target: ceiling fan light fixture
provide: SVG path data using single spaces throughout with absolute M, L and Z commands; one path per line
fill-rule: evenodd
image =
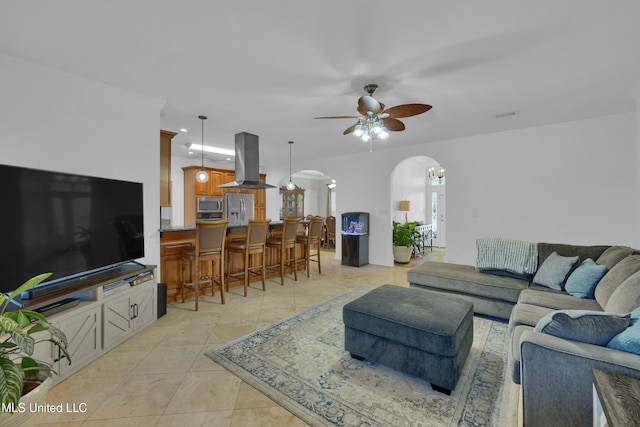
M 375 139 L 386 139 L 390 137 L 389 131 L 401 131 L 405 130 L 405 124 L 397 119 L 415 116 L 429 111 L 432 107 L 431 105 L 415 103 L 397 105 L 387 109 L 385 105 L 374 98 L 373 94 L 379 86 L 376 84 L 368 84 L 363 88 L 368 95 L 364 95 L 359 98 L 356 110 L 360 115 L 358 116 L 334 116 L 314 117 L 317 119 L 358 119 L 356 124 L 349 127 L 343 132 L 343 135 L 352 135 L 359 138 L 362 142 L 369 142 L 370 148 L 372 152 L 372 141 Z

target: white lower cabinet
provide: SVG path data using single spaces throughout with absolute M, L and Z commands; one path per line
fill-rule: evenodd
M 38 343 L 35 347 L 33 357 L 38 360 L 51 366 L 57 374 L 56 381 L 60 380 L 69 374 L 76 371 L 97 357 L 102 353 L 101 332 L 102 328 L 101 321 L 101 304 L 95 302 L 83 303 L 75 309 L 48 317 L 48 321 L 63 331 L 67 338 L 67 350 L 71 358 L 71 362 L 57 346 L 45 340 L 49 339 L 49 333 L 45 331 L 34 334 Z
M 56 348 L 58 353 L 57 357 L 59 365 L 58 374 L 62 377 L 78 369 L 98 356 L 102 353 L 101 338 L 102 325 L 101 324 L 100 305 L 96 303 L 93 307 L 80 313 L 75 313 L 67 318 L 60 320 L 58 327 L 65 332 L 68 342 L 67 350 L 71 358 L 71 365 L 57 347 Z
M 78 305 L 67 310 L 48 316 L 47 320 L 64 332 L 67 338 L 67 350 L 71 358 L 71 364 L 57 346 L 48 341 L 50 335 L 45 331 L 34 334 L 37 342 L 33 353 L 34 358 L 51 366 L 58 374 L 54 382 L 57 383 L 99 357 L 115 346 L 128 338 L 145 326 L 157 319 L 157 279 L 152 279 L 135 286 L 123 286 L 114 291 L 103 292 L 103 285 L 88 294 L 81 295 L 81 301 Z
M 125 293 L 119 293 L 105 298 L 103 304 L 103 348 L 108 349 L 125 339 L 136 330 L 150 323 L 155 320 L 157 316 L 156 311 L 156 281 L 150 281 L 131 288 Z

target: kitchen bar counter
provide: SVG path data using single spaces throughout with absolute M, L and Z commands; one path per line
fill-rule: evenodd
M 196 231 L 195 225 L 189 226 L 173 226 L 160 229 L 160 255 L 161 259 L 160 276 L 160 282 L 167 284 L 167 303 L 181 301 L 180 295 L 182 284 L 182 253 L 184 249 L 195 245 Z M 245 235 L 247 225 L 229 225 L 227 235 L 235 239 Z M 279 264 L 279 253 L 267 250 L 267 265 Z M 270 226 L 270 232 L 277 235 L 283 223 L 282 221 L 271 221 Z M 233 262 L 234 268 L 232 273 L 240 271 L 242 267 L 242 259 L 237 255 Z M 267 277 L 279 277 L 278 271 L 267 271 Z M 243 284 L 236 281 L 229 284 L 230 289 Z M 302 258 L 302 249 L 298 246 L 296 258 Z M 303 219 L 300 223 L 305 227 L 310 222 Z M 194 296 L 191 291 L 191 295 L 187 294 L 187 298 Z M 305 266 L 300 262 L 300 270 Z
M 179 226 L 171 226 L 158 229 L 161 234 L 167 232 L 190 231 L 195 230 L 195 225 L 188 225 L 186 226 L 183 225 Z M 239 228 L 248 227 L 245 225 L 233 224 L 229 224 L 227 228 Z M 270 226 L 272 227 L 283 224 L 283 221 L 271 221 Z M 306 226 L 309 222 L 309 220 L 301 220 L 300 223 Z

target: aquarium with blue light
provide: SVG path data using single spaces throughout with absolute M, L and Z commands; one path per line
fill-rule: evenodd
M 351 212 L 347 213 L 342 213 L 342 224 L 341 231 L 343 235 L 368 235 L 369 223 L 369 214 L 364 212 Z

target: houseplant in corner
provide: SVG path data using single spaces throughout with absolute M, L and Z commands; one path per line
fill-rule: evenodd
M 415 229 L 418 223 L 412 222 L 401 223 L 393 220 L 393 247 L 394 261 L 398 263 L 409 263 L 414 248 L 416 236 L 420 234 Z
M 4 295 L 4 299 L 0 304 L 0 425 L 17 425 L 33 414 L 27 402 L 43 403 L 55 372 L 51 367 L 37 361 L 32 356 L 37 342 L 47 341 L 56 344 L 70 363 L 66 335 L 59 329 L 47 321 L 43 315 L 37 312 L 29 310 L 23 310 L 11 311 L 15 298 L 24 292 L 34 287 L 50 276 L 52 273 L 44 273 L 30 279 L 8 295 Z

